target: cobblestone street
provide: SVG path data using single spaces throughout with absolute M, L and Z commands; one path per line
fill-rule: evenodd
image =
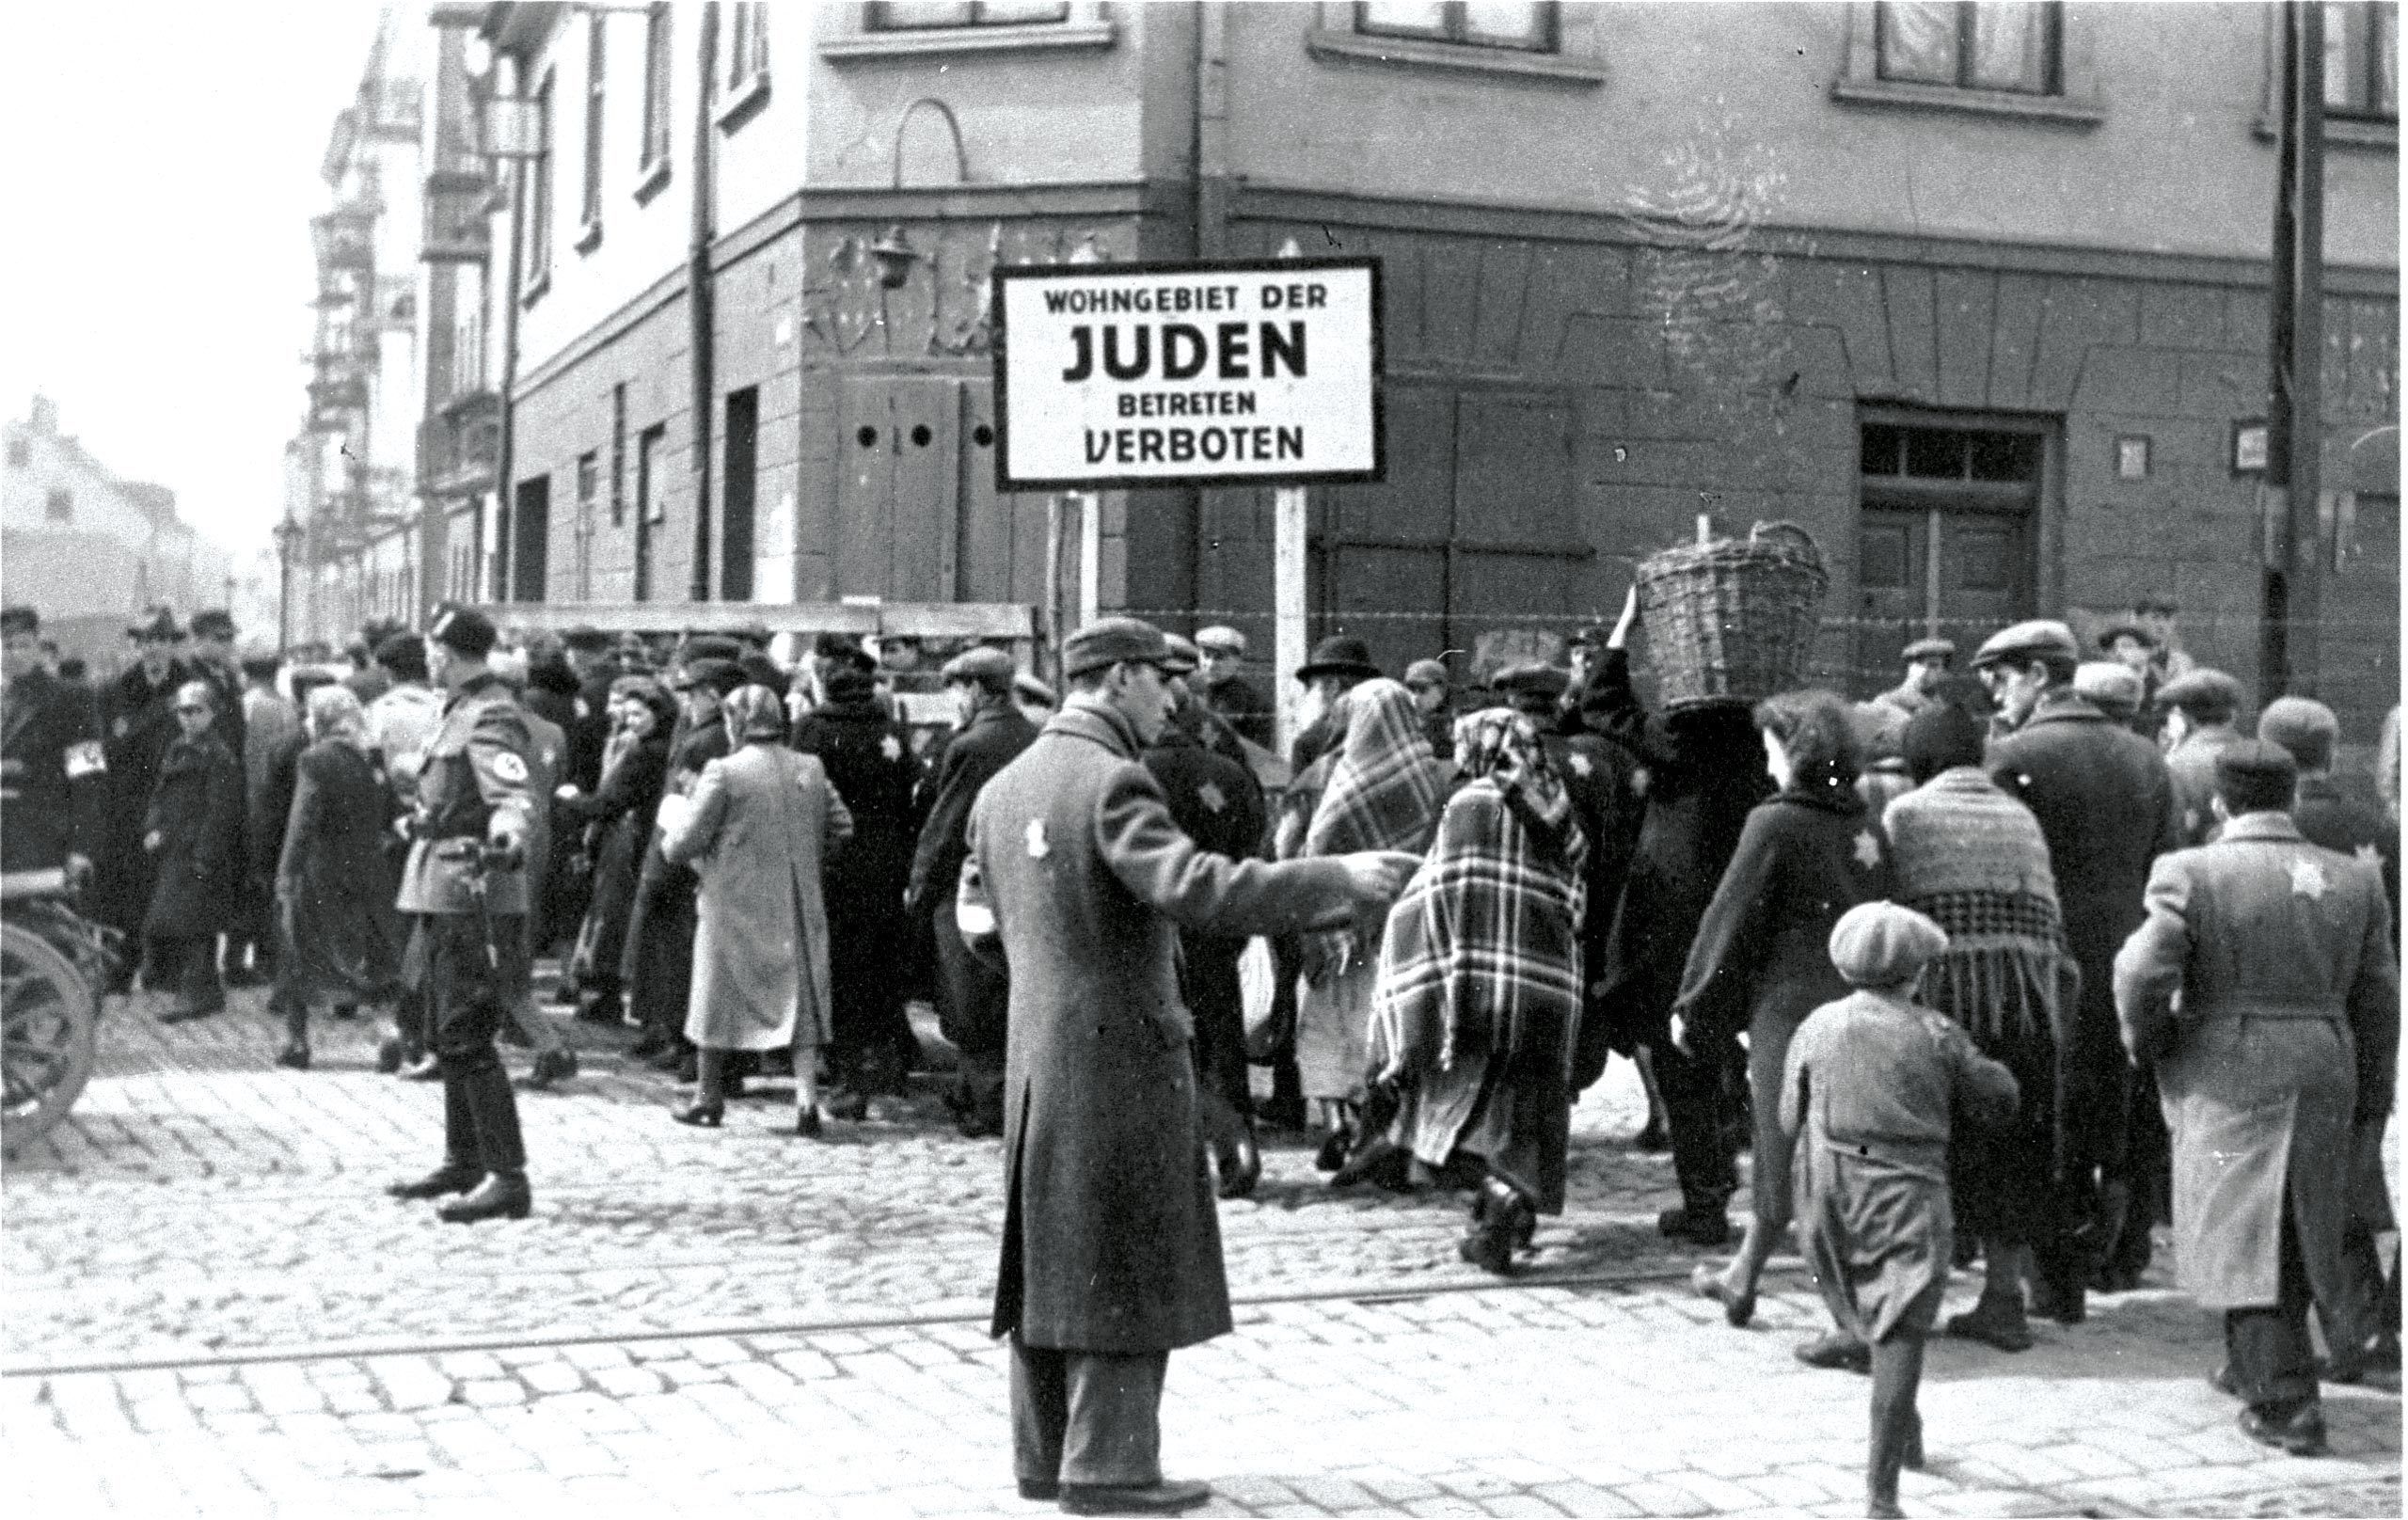
M 682 1130 L 662 1112 L 673 1087 L 582 1027 L 587 1075 L 524 1102 L 538 1199 L 532 1220 L 462 1230 L 378 1194 L 385 1178 L 432 1162 L 438 1090 L 375 1075 L 365 1024 L 324 1026 L 316 1071 L 282 1072 L 255 992 L 225 1018 L 165 1031 L 120 1003 L 107 1015 L 101 1072 L 66 1127 L 8 1173 L 6 1401 L 9 1498 L 45 1512 L 125 1516 L 551 1512 L 742 1514 L 1039 1512 L 1012 1496 L 1000 1354 L 982 1331 L 1001 1202 L 994 1144 L 956 1138 L 931 1089 L 816 1147 L 779 1135 L 785 1088 L 735 1108 L 723 1132 Z M 1572 1201 L 1517 1282 L 1501 1286 L 1456 1261 L 1457 1203 L 1327 1188 L 1296 1140 L 1274 1148 L 1259 1199 L 1222 1207 L 1239 1333 L 1174 1358 L 1165 1410 L 1166 1467 L 1214 1483 L 1222 1513 L 1654 1514 L 1861 1512 L 1865 1383 L 1800 1368 L 1788 1353 L 1822 1318 L 1794 1259 L 1779 1258 L 1755 1329 L 1734 1333 L 1681 1282 L 1691 1257 L 1665 1249 L 1651 1222 L 1671 1195 L 1669 1162 L 1632 1150 L 1637 1085 L 1619 1066 L 1576 1114 Z M 2399 1513 L 2400 1404 L 2377 1389 L 2328 1389 L 2334 1455 L 2299 1462 L 2249 1444 L 2203 1376 L 2222 1354 L 2212 1320 L 2167 1287 L 2162 1261 L 2144 1291 L 2095 1302 L 2091 1322 L 2016 1356 L 1936 1341 L 1923 1399 L 1933 1465 L 1905 1487 L 1909 1513 Z

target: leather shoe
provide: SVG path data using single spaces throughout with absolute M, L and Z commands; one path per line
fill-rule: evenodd
M 311 1053 L 308 1044 L 295 1041 L 289 1044 L 281 1050 L 276 1058 L 277 1065 L 282 1068 L 297 1070 L 309 1070 L 311 1063 Z
M 1973 1310 L 1950 1317 L 1945 1324 L 1945 1334 L 1952 1338 L 1972 1339 L 2007 1353 L 2020 1353 L 2029 1349 L 2035 1342 L 2025 1316 L 2020 1313 L 2011 1314 L 1978 1305 Z
M 443 1221 L 468 1224 L 495 1218 L 526 1219 L 531 1211 L 531 1193 L 523 1174 L 490 1173 L 471 1193 L 437 1205 L 436 1213 Z
M 696 1127 L 715 1129 L 721 1127 L 724 1115 L 723 1103 L 720 1101 L 698 1101 L 672 1111 L 672 1117 L 680 1124 Z
M 1662 1211 L 1657 1221 L 1659 1233 L 1668 1238 L 1708 1247 L 1719 1247 L 1728 1243 L 1730 1231 L 1727 1214 L 1719 1210 L 1709 1212 L 1696 1211 L 1685 1206 Z
M 1871 1349 L 1864 1341 L 1838 1333 L 1829 1333 L 1796 1348 L 1793 1355 L 1804 1365 L 1821 1370 L 1852 1371 L 1861 1374 L 1869 1374 L 1871 1370 Z
M 823 1132 L 823 1120 L 819 1111 L 816 1106 L 810 1110 L 798 1113 L 795 1123 L 794 1132 L 797 1137 L 815 1140 L 822 1138 Z M 1054 1496 L 1050 1492 L 1040 1496 L 1051 1499 Z M 1031 1481 L 1038 1481 L 1033 1480 L 1022 1480 L 1023 1485 Z M 1023 1496 L 1032 1496 L 1026 1495 L 1023 1486 Z
M 1250 1134 L 1241 1137 L 1220 1160 L 1217 1197 L 1227 1200 L 1242 1199 L 1251 1195 L 1259 1182 L 1261 1171 L 1261 1160 L 1258 1145 Z
M 529 1076 L 524 1081 L 523 1085 L 531 1090 L 547 1090 L 556 1083 L 573 1078 L 578 1073 L 578 1065 L 575 1052 L 561 1046 L 537 1053 Z
M 375 1063 L 376 1069 L 381 1074 L 391 1074 L 398 1072 L 404 1064 L 405 1054 L 402 1039 L 397 1036 L 389 1036 L 381 1040 L 377 1049 Z
M 1052 1502 L 1059 1498 L 1061 1486 L 1056 1480 L 1038 1478 L 1021 1478 L 1016 1480 L 1019 1496 L 1025 1500 L 1039 1502 Z
M 1203 1505 L 1211 1500 L 1212 1491 L 1202 1482 L 1160 1480 L 1150 1485 L 1062 1484 L 1058 1503 L 1062 1512 L 1085 1515 L 1117 1515 L 1176 1513 Z
M 2242 1410 L 2237 1420 L 2242 1431 L 2253 1440 L 2297 1457 L 2317 1457 L 2327 1453 L 2326 1431 L 2319 1403 L 2313 1400 L 2303 1402 L 2287 1414 L 2248 1406 Z
M 390 1183 L 385 1190 L 389 1196 L 404 1200 L 419 1200 L 442 1197 L 452 1194 L 466 1194 L 476 1188 L 485 1176 L 482 1168 L 447 1163 L 422 1178 Z

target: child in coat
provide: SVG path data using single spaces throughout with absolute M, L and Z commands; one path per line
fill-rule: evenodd
M 1921 1420 L 1915 1405 L 1925 1338 L 1936 1319 L 1951 1262 L 1953 1224 L 1947 1180 L 1947 1151 L 1953 1117 L 2002 1123 L 2015 1113 L 2019 1090 L 2007 1068 L 1983 1055 L 1955 1021 L 1913 1001 L 1920 973 L 1947 944 L 1947 935 L 1929 917 L 1889 902 L 1869 902 L 1843 914 L 1829 940 L 1832 962 L 1855 991 L 1815 1009 L 1799 1029 L 1788 1052 L 1780 1103 L 1780 1128 L 1793 1142 L 1803 1128 L 1807 1142 L 1798 1159 L 1805 1255 L 1835 1323 L 1871 1348 L 1873 1386 L 1868 1469 L 1868 1514 L 1895 1516 L 1900 1467 L 1923 1465 Z

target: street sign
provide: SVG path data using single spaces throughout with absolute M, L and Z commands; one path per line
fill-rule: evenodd
M 1377 261 L 1364 258 L 1196 264 L 1081 264 L 996 269 L 994 301 L 998 488 L 1069 490 L 1185 484 L 1343 483 L 1379 480 L 1383 470 Z

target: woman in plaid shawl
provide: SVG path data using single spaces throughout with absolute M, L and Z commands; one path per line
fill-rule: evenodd
M 1420 854 L 1430 844 L 1445 799 L 1448 772 L 1434 757 L 1410 692 L 1398 682 L 1377 677 L 1340 694 L 1331 708 L 1333 727 L 1343 725 L 1344 739 L 1331 759 L 1326 784 L 1295 855 L 1309 858 L 1373 849 Z M 1366 1095 L 1368 1022 L 1383 920 L 1307 935 L 1303 947 L 1304 990 L 1298 1012 L 1297 1054 L 1306 1097 L 1321 1101 L 1330 1132 L 1318 1161 L 1323 1170 L 1337 1170 L 1355 1138 L 1357 1109 Z
M 1371 1011 L 1370 1053 L 1383 1085 L 1394 1085 L 1400 1106 L 1389 1135 L 1429 1168 L 1468 1159 L 1485 1173 L 1461 1254 L 1491 1273 L 1505 1274 L 1539 1213 L 1559 1214 L 1563 1208 L 1573 1054 L 1583 989 L 1579 938 L 1587 847 L 1567 793 L 1529 718 L 1496 707 L 1463 717 L 1454 726 L 1454 752 L 1467 784 L 1446 804 L 1433 848 L 1387 918 Z

